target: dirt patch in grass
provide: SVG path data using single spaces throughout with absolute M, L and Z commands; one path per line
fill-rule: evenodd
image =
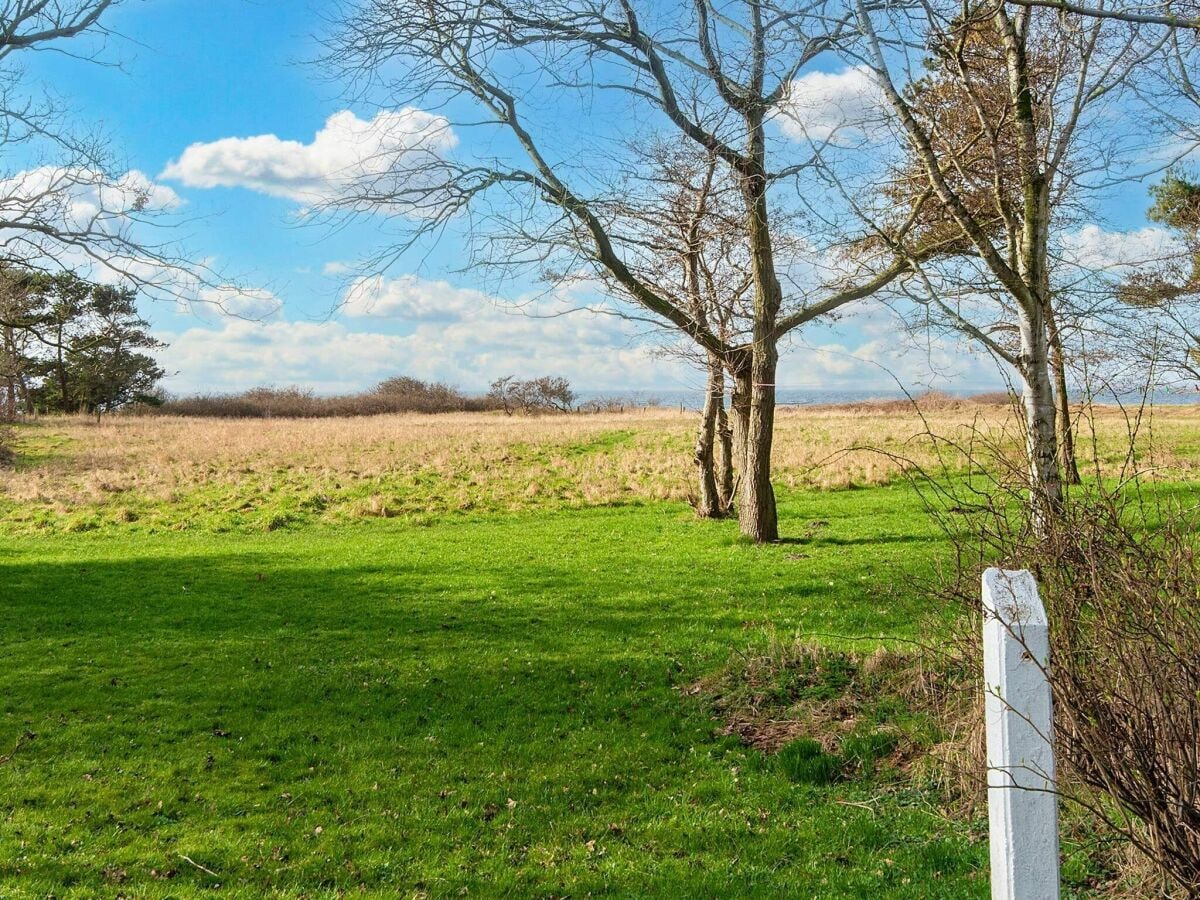
M 879 648 L 867 653 L 831 649 L 805 639 L 785 642 L 772 638 L 764 648 L 735 654 L 723 670 L 686 688 L 688 694 L 698 697 L 720 723 L 717 733 L 736 736 L 744 743 L 774 758 L 777 766 L 795 781 L 819 783 L 908 772 L 920 761 L 930 759 L 933 748 L 944 740 L 942 712 L 946 701 L 947 673 L 931 668 L 926 653 Z
M 982 841 L 986 836 L 986 798 L 982 695 L 977 675 L 978 658 L 955 648 L 898 650 L 881 648 L 863 653 L 832 649 L 804 639 L 785 642 L 772 638 L 757 648 L 734 654 L 722 670 L 687 687 L 686 693 L 699 699 L 718 722 L 716 730 L 762 752 L 761 763 L 798 785 L 824 785 L 855 781 L 869 783 L 872 793 L 920 794 L 936 813 Z M 1168 884 L 1129 845 L 1078 804 L 1064 798 L 1060 811 L 1060 833 L 1063 845 L 1062 876 L 1065 884 L 1082 894 L 1100 893 L 1118 898 L 1168 895 Z M 1079 796 L 1078 785 L 1067 785 L 1067 797 Z

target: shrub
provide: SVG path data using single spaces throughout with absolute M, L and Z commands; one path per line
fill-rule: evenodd
M 968 519 L 956 529 L 960 563 L 950 592 L 974 614 L 979 607 L 979 572 L 986 564 L 1032 570 L 1046 607 L 1050 626 L 1050 680 L 1053 694 L 1060 795 L 1125 839 L 1190 896 L 1200 895 L 1200 574 L 1196 545 L 1200 519 L 1174 502 L 1168 486 L 1143 483 L 1135 474 L 1112 487 L 1098 479 L 1069 493 L 1061 509 L 1029 526 L 1021 492 L 1002 489 L 990 495 L 974 493 L 972 507 L 960 497 L 956 510 Z M 978 637 L 974 628 L 968 638 L 977 657 Z
M 992 392 L 985 392 L 972 395 L 969 400 L 975 404 L 989 406 L 1011 406 L 1015 403 L 1019 402 L 1019 397 L 1008 391 L 994 391 Z
M 513 376 L 504 376 L 491 384 L 488 397 L 509 416 L 518 411 L 526 415 L 553 412 L 572 412 L 576 397 L 566 378 L 546 376 L 528 380 L 520 380 Z
M 317 411 L 319 403 L 312 390 L 295 387 L 284 388 L 260 387 L 247 391 L 243 396 L 247 403 L 261 410 L 263 418 L 282 417 L 286 418 L 311 416 Z
M 441 383 L 424 382 L 407 376 L 400 376 L 383 381 L 374 390 L 374 395 L 384 400 L 390 405 L 394 405 L 396 411 L 432 412 L 462 411 L 467 408 L 468 398 L 455 388 Z
M 259 387 L 237 394 L 203 394 L 180 398 L 163 399 L 154 409 L 145 404 L 135 411 L 141 414 L 159 413 L 182 416 L 236 418 L 307 418 L 360 416 L 402 413 L 440 413 L 464 411 L 485 411 L 499 408 L 493 401 L 482 397 L 470 397 L 448 385 L 421 381 L 406 375 L 385 380 L 370 391 L 361 394 L 326 397 L 318 397 L 309 389 L 294 387 Z
M 1101 793 L 1101 799 L 1077 798 L 1144 852 L 1192 896 L 1200 892 L 1200 611 L 1197 607 L 1200 574 L 1195 555 L 1196 521 L 1156 507 L 1152 521 L 1142 521 L 1128 503 L 1106 495 L 1093 503 L 1073 505 L 1036 546 L 1040 553 L 1029 556 L 1051 608 L 1051 678 L 1058 709 L 1060 754 L 1077 780 Z

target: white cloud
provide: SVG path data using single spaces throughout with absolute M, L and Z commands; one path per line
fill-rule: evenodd
M 264 320 L 277 316 L 282 308 L 282 301 L 271 292 L 260 288 L 239 288 L 235 286 L 206 287 L 198 291 L 199 304 L 197 310 L 215 309 L 224 314 L 236 318 L 256 320 Z
M 778 110 L 777 119 L 784 134 L 793 139 L 820 142 L 844 143 L 870 136 L 883 120 L 886 101 L 879 85 L 868 67 L 849 67 L 837 73 L 811 72 L 793 81 Z
M 265 384 L 298 384 L 329 392 L 357 390 L 402 368 L 404 338 L 379 334 L 352 333 L 339 323 L 277 322 L 259 323 L 242 320 L 227 320 L 217 327 L 194 327 L 174 335 L 164 335 L 169 347 L 159 355 L 167 371 L 179 373 L 168 378 L 166 385 L 175 392 L 229 392 Z
M 640 327 L 619 318 L 583 313 L 545 317 L 524 314 L 534 307 L 557 311 L 579 304 L 573 291 L 518 307 L 475 289 L 406 275 L 394 278 L 359 278 L 348 288 L 342 321 L 293 322 L 278 318 L 262 323 L 230 319 L 207 321 L 174 335 L 162 335 L 170 347 L 161 355 L 166 369 L 180 373 L 167 383 L 176 392 L 241 390 L 258 384 L 301 384 L 325 393 L 361 390 L 397 373 L 450 382 L 469 390 L 481 390 L 501 375 L 563 375 L 580 387 L 600 389 L 639 388 L 692 376 L 683 363 L 655 358 L 653 348 L 640 339 Z M 238 299 L 268 303 L 276 298 L 265 292 L 241 292 Z M 211 296 L 229 307 L 232 298 Z
M 966 337 L 907 329 L 899 314 L 886 305 L 867 302 L 855 306 L 839 323 L 816 323 L 799 332 L 789 348 L 781 349 L 779 384 L 798 389 L 862 390 L 895 392 L 902 384 L 906 390 L 990 390 L 1002 385 L 1010 372 Z
M 174 252 L 168 236 L 154 232 L 148 221 L 178 209 L 184 202 L 171 188 L 153 181 L 141 171 L 132 170 L 116 176 L 89 168 L 42 166 L 0 178 L 0 219 L 7 223 L 0 236 L 0 252 L 9 263 L 50 270 L 69 269 L 98 282 L 116 284 L 132 279 L 162 293 L 170 293 L 170 286 L 182 276 L 184 265 L 166 261 Z
M 387 318 L 411 321 L 455 321 L 473 313 L 482 314 L 488 307 L 497 305 L 495 299 L 477 290 L 458 288 L 445 281 L 425 280 L 413 275 L 403 275 L 395 278 L 376 276 L 358 278 L 350 284 L 344 296 L 342 310 L 348 316 L 354 318 Z
M 964 338 L 951 338 L 936 336 L 917 337 L 910 340 L 897 340 L 894 336 L 865 342 L 853 350 L 853 356 L 861 362 L 857 368 L 864 380 L 876 380 L 893 388 L 900 382 L 908 390 L 930 388 L 951 389 L 984 387 L 1001 384 L 1006 373 L 994 359 Z
M 327 276 L 341 276 L 350 274 L 354 268 L 347 262 L 334 260 L 327 262 L 322 266 L 322 273 Z
M 171 188 L 155 182 L 136 169 L 115 177 L 92 169 L 43 166 L 22 171 L 0 180 L 0 218 L 9 224 L 0 245 L 18 258 L 26 258 L 32 264 L 45 261 L 36 258 L 40 254 L 77 265 L 89 262 L 89 258 L 73 244 L 81 237 L 98 249 L 106 248 L 111 256 L 130 250 L 113 242 L 126 236 L 136 221 L 158 214 L 174 210 L 182 205 L 182 200 Z M 72 243 L 64 243 L 60 237 L 45 232 L 48 227 L 61 235 L 76 235 Z
M 645 386 L 655 380 L 646 373 L 656 368 L 659 375 L 678 366 L 654 362 L 648 349 L 630 344 L 629 335 L 613 323 L 597 329 L 597 320 L 585 314 L 537 323 L 517 315 L 469 326 L 458 324 L 446 329 L 435 323 L 420 324 L 414 332 L 401 335 L 351 329 L 339 321 L 309 322 L 227 320 L 217 326 L 197 326 L 173 335 L 163 335 L 169 346 L 160 356 L 167 370 L 178 373 L 166 382 L 173 392 L 235 391 L 262 384 L 303 385 L 324 393 L 355 392 L 396 374 L 451 382 L 478 391 L 498 376 L 511 373 L 564 375 L 581 387 L 612 388 Z
M 168 164 L 161 176 L 196 188 L 239 187 L 304 203 L 318 202 L 338 195 L 351 183 L 388 177 L 403 178 L 403 172 L 451 149 L 458 142 L 446 118 L 407 106 L 397 112 L 383 111 L 367 122 L 348 110 L 331 115 L 309 143 L 282 139 L 273 134 L 228 138 L 190 145 L 178 159 Z
M 115 177 L 99 171 L 88 169 L 41 166 L 0 179 L 0 213 L 6 220 L 31 219 L 35 216 L 56 225 L 77 230 L 99 222 L 112 224 L 136 214 L 171 211 L 182 205 L 182 200 L 170 187 L 157 183 L 139 170 L 132 170 Z
M 410 276 L 387 279 L 360 279 L 343 321 L 293 322 L 279 318 L 261 323 L 226 318 L 163 337 L 171 346 L 162 355 L 167 370 L 181 373 L 167 383 L 173 392 L 234 391 L 262 384 L 300 384 L 324 393 L 359 391 L 396 374 L 449 382 L 471 391 L 483 390 L 491 380 L 506 374 L 566 376 L 578 389 L 616 392 L 639 389 L 700 389 L 704 377 L 684 361 L 657 355 L 654 344 L 643 339 L 643 327 L 616 317 L 583 312 L 547 317 L 533 316 L 482 291 Z M 804 332 L 811 345 L 799 341 L 784 353 L 779 376 L 780 389 L 853 389 L 895 391 L 889 371 L 913 386 L 996 383 L 995 371 L 986 360 L 950 342 L 936 342 L 928 354 L 896 342 L 892 333 L 861 328 L 853 319 L 841 326 L 824 325 Z M 583 297 L 576 291 L 541 300 L 545 313 L 579 305 Z
M 1061 238 L 1061 252 L 1065 260 L 1081 267 L 1099 270 L 1118 270 L 1178 256 L 1183 250 L 1178 240 L 1165 229 L 1152 226 L 1125 232 L 1109 231 L 1096 224 L 1088 224 L 1076 231 L 1063 234 Z

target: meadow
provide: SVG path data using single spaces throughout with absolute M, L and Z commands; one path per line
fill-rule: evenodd
M 20 429 L 21 464 L 0 471 L 0 524 L 7 532 L 39 534 L 132 525 L 136 530 L 266 531 L 307 524 L 336 524 L 378 517 L 428 524 L 449 515 L 686 502 L 691 490 L 694 416 L 674 410 L 650 409 L 616 414 L 528 417 L 495 414 L 395 415 L 334 419 L 216 420 L 175 417 L 113 417 L 97 425 L 89 418 L 53 418 Z M 963 467 L 962 447 L 983 442 L 1014 447 L 1022 440 L 1009 406 L 945 400 L 923 405 L 920 414 L 904 401 L 825 408 L 783 408 L 778 414 L 774 481 L 781 491 L 840 490 L 886 485 L 918 470 L 937 476 Z M 1194 406 L 1161 406 L 1138 419 L 1138 412 L 1101 406 L 1081 422 L 1081 439 L 1105 476 L 1119 473 L 1126 462 L 1131 430 L 1138 429 L 1139 467 L 1170 479 L 1192 480 L 1200 470 L 1200 414 Z
M 739 540 L 734 522 L 697 522 L 687 504 L 692 417 L 669 411 L 526 419 L 472 414 L 313 421 L 220 421 L 117 417 L 100 423 L 50 418 L 19 429 L 20 464 L 0 476 L 0 604 L 5 665 L 0 668 L 0 897 L 233 896 L 710 896 L 987 897 L 985 820 L 945 808 L 937 781 L 884 759 L 820 779 L 791 756 L 750 745 L 717 714 L 708 684 L 776 642 L 807 641 L 859 658 L 927 636 L 955 612 L 937 608 L 931 586 L 949 548 L 904 472 L 940 463 L 922 432 L 975 428 L 1010 441 L 1004 408 L 955 405 L 919 417 L 895 406 L 789 411 L 780 416 L 778 482 L 784 542 L 758 547 Z M 1166 407 L 1144 435 L 1147 456 L 1173 481 L 1195 476 L 1200 412 Z M 843 724 L 868 741 L 910 729 L 907 711 L 877 703 Z M 1105 470 L 1120 469 L 1128 421 L 1118 411 L 1098 414 L 1095 441 Z M 1086 847 L 1068 842 L 1068 889 L 1085 894 L 1100 876 Z M 827 685 L 774 685 L 794 701 Z

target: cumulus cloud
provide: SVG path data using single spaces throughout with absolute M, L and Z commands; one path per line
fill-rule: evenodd
M 282 139 L 273 134 L 224 138 L 211 142 L 193 144 L 165 168 L 162 177 L 196 188 L 239 187 L 304 203 L 312 203 L 333 198 L 353 183 L 395 176 L 402 179 L 404 171 L 451 149 L 458 142 L 446 118 L 408 106 L 398 111 L 384 111 L 367 121 L 346 110 L 331 115 L 309 143 Z
M 1099 270 L 1112 270 L 1136 266 L 1177 256 L 1183 251 L 1177 239 L 1167 230 L 1153 226 L 1131 231 L 1109 231 L 1096 224 L 1088 224 L 1074 232 L 1065 233 L 1061 239 L 1061 252 L 1065 260 L 1081 267 Z
M 258 384 L 302 384 L 323 392 L 356 391 L 398 374 L 449 382 L 476 391 L 505 374 L 568 376 L 578 387 L 605 389 L 653 387 L 656 382 L 674 383 L 691 375 L 682 362 L 658 359 L 635 325 L 619 318 L 581 313 L 546 318 L 527 315 L 514 306 L 477 289 L 406 275 L 393 278 L 358 278 L 348 287 L 340 321 L 294 322 L 278 317 L 262 323 L 226 318 L 205 322 L 163 338 L 170 346 L 161 354 L 166 369 L 180 373 L 167 383 L 176 392 L 241 390 Z M 210 297 L 229 307 L 233 301 L 271 303 L 276 298 L 265 292 L 242 292 L 237 296 Z M 549 297 L 543 302 L 558 311 L 579 300 L 569 292 L 561 298 Z
M 835 73 L 811 72 L 793 81 L 778 109 L 777 119 L 784 134 L 796 140 L 843 143 L 870 137 L 883 121 L 886 102 L 879 85 L 869 68 L 857 65 Z
M 171 346 L 162 354 L 166 369 L 180 373 L 167 383 L 173 391 L 234 391 L 261 384 L 299 384 L 327 393 L 358 391 L 396 374 L 449 382 L 470 390 L 483 390 L 490 381 L 505 374 L 566 376 L 580 389 L 601 391 L 701 389 L 704 377 L 684 361 L 660 356 L 639 325 L 616 317 L 580 312 L 546 318 L 528 315 L 485 292 L 412 276 L 385 279 L 359 279 L 341 320 L 296 323 L 279 317 L 261 323 L 225 318 L 163 337 Z M 783 355 L 779 379 L 782 389 L 844 389 L 893 391 L 892 371 L 908 385 L 922 386 L 943 377 L 943 384 L 995 384 L 995 369 L 951 342 L 939 342 L 927 355 L 896 344 L 892 319 L 890 332 L 827 326 L 804 333 L 811 345 L 799 341 Z M 545 311 L 578 305 L 579 295 L 545 299 Z
M 277 321 L 262 323 L 229 318 L 216 327 L 198 326 L 163 336 L 168 345 L 159 355 L 168 371 L 177 373 L 165 382 L 170 389 L 179 393 L 236 391 L 263 384 L 298 384 L 329 392 L 353 391 L 402 369 L 405 339 L 390 335 L 351 332 L 337 322 L 297 322 Z
M 347 316 L 354 318 L 388 318 L 412 321 L 455 321 L 473 313 L 482 313 L 487 307 L 495 305 L 496 301 L 485 293 L 472 289 L 458 288 L 445 281 L 425 280 L 413 275 L 403 275 L 392 279 L 377 275 L 355 279 L 345 292 L 342 309 Z
M 234 286 L 205 287 L 198 292 L 198 311 L 213 309 L 231 317 L 254 320 L 264 320 L 277 316 L 282 308 L 282 301 L 270 291 L 259 288 L 241 288 Z
M 558 319 L 547 329 L 513 314 L 511 322 L 445 329 L 428 322 L 403 335 L 354 329 L 339 321 L 295 322 L 281 320 L 262 323 L 229 319 L 215 326 L 198 326 L 163 336 L 169 346 L 160 354 L 166 369 L 177 373 L 167 383 L 176 392 L 241 390 L 258 384 L 299 384 L 327 393 L 358 391 L 396 374 L 448 381 L 469 389 L 480 390 L 496 377 L 509 373 L 565 375 L 580 387 L 610 388 L 647 386 L 648 374 L 654 367 L 649 349 L 631 344 L 627 334 L 596 326 L 594 319 L 569 325 Z M 658 365 L 660 375 L 675 364 Z

